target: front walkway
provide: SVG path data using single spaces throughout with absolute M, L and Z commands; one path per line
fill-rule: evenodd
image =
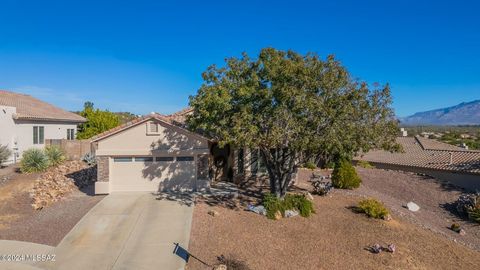
M 47 262 L 34 265 L 39 268 L 48 269 L 90 270 L 101 269 L 183 269 L 185 265 L 184 261 L 173 253 L 175 243 L 179 243 L 184 249 L 188 247 L 192 217 L 193 207 L 180 204 L 175 201 L 157 200 L 155 196 L 149 193 L 114 193 L 106 197 L 93 208 L 72 230 L 51 253 L 56 255 L 55 262 Z

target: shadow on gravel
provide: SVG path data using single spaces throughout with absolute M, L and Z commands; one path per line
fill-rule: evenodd
M 459 212 L 458 211 L 456 202 L 451 202 L 447 203 L 441 204 L 439 206 L 443 209 L 449 212 L 451 215 L 464 221 L 473 224 L 477 224 L 468 218 L 468 216 Z

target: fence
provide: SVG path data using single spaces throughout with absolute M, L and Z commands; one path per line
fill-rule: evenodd
M 45 146 L 51 145 L 58 146 L 64 151 L 66 156 L 68 160 L 80 160 L 86 154 L 95 152 L 90 140 L 76 140 L 56 139 L 45 139 Z

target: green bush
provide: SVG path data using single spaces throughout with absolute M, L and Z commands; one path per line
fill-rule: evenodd
M 270 193 L 266 193 L 263 198 L 263 202 L 262 203 L 266 210 L 266 214 L 269 219 L 274 219 L 275 215 L 275 214 L 277 211 L 281 211 L 281 200 L 275 196 L 276 195 Z
M 304 165 L 304 169 L 305 168 L 312 170 L 316 169 L 317 167 L 314 162 L 308 161 L 310 162 L 306 162 Z
M 315 212 L 314 209 L 313 203 L 310 201 L 304 196 L 300 194 L 287 194 L 284 199 L 283 201 L 282 210 L 282 215 L 284 215 L 285 211 L 288 210 L 298 210 L 299 214 L 303 217 L 307 217 L 311 216 L 311 214 Z
M 57 146 L 47 146 L 45 149 L 45 155 L 47 156 L 49 163 L 50 166 L 56 166 L 62 163 L 65 159 L 65 155 L 62 149 Z
M 360 186 L 361 180 L 357 174 L 354 167 L 352 166 L 351 162 L 345 159 L 341 159 L 340 161 L 336 163 L 335 167 L 332 174 L 332 183 L 335 188 L 348 189 L 358 188 Z
M 20 164 L 22 168 L 20 168 L 23 173 L 27 173 L 40 172 L 44 171 L 48 168 L 49 164 L 49 161 L 43 150 L 38 149 L 34 148 L 32 148 L 23 152 L 22 159 Z
M 384 205 L 380 202 L 374 199 L 366 199 L 361 201 L 360 201 L 358 205 L 358 209 L 359 211 L 364 213 L 368 216 L 370 217 L 379 219 L 384 218 L 389 214 L 389 212 Z
M 357 166 L 368 169 L 376 168 L 374 166 L 369 163 L 370 162 L 363 160 L 361 160 L 357 162 Z
M 315 213 L 313 203 L 304 196 L 300 194 L 288 194 L 282 199 L 277 198 L 276 196 L 270 193 L 265 193 L 263 200 L 263 205 L 265 208 L 267 213 L 267 217 L 271 219 L 275 219 L 275 214 L 278 210 L 285 217 L 285 210 L 297 210 L 302 217 L 309 217 L 313 213 Z
M 1 168 L 2 164 L 8 160 L 12 153 L 13 152 L 9 149 L 7 145 L 1 145 L 0 143 L 0 166 Z
M 473 221 L 477 223 L 480 223 L 480 208 L 476 208 L 474 209 L 469 211 L 468 214 L 469 218 Z

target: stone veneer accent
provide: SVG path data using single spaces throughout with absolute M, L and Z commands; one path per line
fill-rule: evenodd
M 209 172 L 209 156 L 208 154 L 204 154 L 202 155 L 198 155 L 197 158 L 197 179 L 200 180 L 208 180 Z
M 101 156 L 103 157 L 97 157 L 97 181 L 100 182 L 108 182 L 109 180 L 109 157 L 105 157 Z

